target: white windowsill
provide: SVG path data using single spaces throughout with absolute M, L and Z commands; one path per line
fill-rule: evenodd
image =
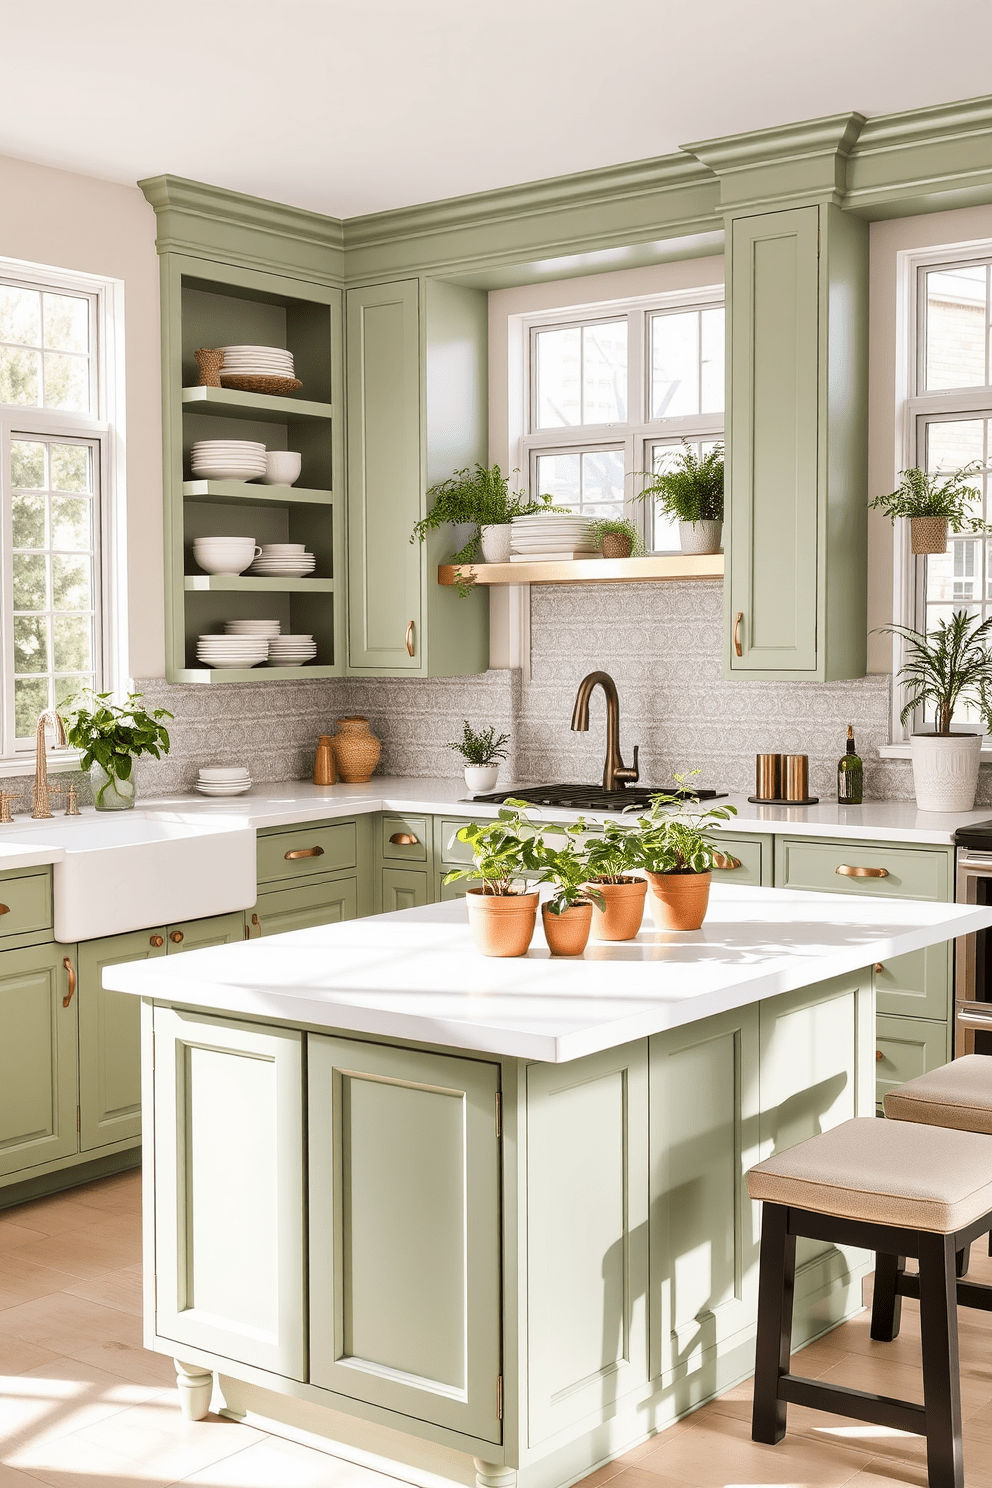
M 35 772 L 35 754 L 33 749 L 7 758 L 0 757 L 0 778 L 33 776 Z M 47 767 L 49 775 L 78 770 L 82 751 L 72 749 L 47 752 Z
M 878 749 L 878 757 L 885 759 L 904 759 L 909 760 L 911 756 L 911 749 L 908 741 L 894 744 L 881 745 Z M 981 752 L 981 762 L 992 762 L 992 737 L 983 741 Z

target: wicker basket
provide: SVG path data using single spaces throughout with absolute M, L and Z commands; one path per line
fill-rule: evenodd
M 911 545 L 913 555 L 942 554 L 946 551 L 948 522 L 944 519 L 927 517 L 911 518 Z
M 199 386 L 221 387 L 221 383 L 219 373 L 224 361 L 224 351 L 215 349 L 199 348 L 193 353 L 199 368 Z
M 258 375 L 241 375 L 222 371 L 220 373 L 221 384 L 226 387 L 238 390 L 269 395 L 282 396 L 300 391 L 304 385 L 298 378 L 292 378 Z
M 601 545 L 602 554 L 605 559 L 621 559 L 630 557 L 632 550 L 632 541 L 630 537 L 624 534 L 612 533 L 607 533 L 602 536 Z

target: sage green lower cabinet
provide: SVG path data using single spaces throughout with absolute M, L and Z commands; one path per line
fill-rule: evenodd
M 310 1283 L 310 1379 L 315 1385 L 480 1439 L 498 1443 L 497 1383 L 500 1372 L 500 1170 L 496 1115 L 499 1068 L 496 1063 L 310 1034 L 308 1038 Z
M 401 910 L 429 903 L 429 876 L 427 870 L 383 868 L 381 876 L 382 911 L 387 912 Z
M 192 1344 L 295 1380 L 305 1379 L 303 1100 L 303 1036 L 298 1031 L 238 1023 L 156 1006 L 154 1011 L 156 1332 L 177 1345 Z
M 876 1092 L 879 1105 L 888 1091 L 905 1082 L 944 1064 L 951 1058 L 951 1026 L 947 1023 L 907 1017 L 882 1016 L 876 1019 Z
M 245 938 L 244 913 L 239 911 L 222 915 L 193 920 L 170 925 L 167 929 L 166 950 L 171 954 L 237 942 Z
M 74 996 L 65 1007 L 69 989 L 69 973 L 64 963 L 71 948 L 48 942 L 37 946 L 4 951 L 0 963 L 0 1177 L 77 1154 L 78 1067 L 77 1062 L 77 1027 L 78 1001 Z
M 714 883 L 723 882 L 734 885 L 761 886 L 771 886 L 773 882 L 774 866 L 774 840 L 772 836 L 756 835 L 737 835 L 721 832 L 714 835 L 714 842 L 721 855 L 721 860 L 714 866 Z
M 310 881 L 259 894 L 254 910 L 245 911 L 245 922 L 249 932 L 249 938 L 286 932 L 354 919 L 359 915 L 359 881 L 356 875 L 337 877 L 313 877 Z
M 436 902 L 449 901 L 465 897 L 470 882 L 463 880 L 458 880 L 451 883 L 445 883 L 445 873 L 438 875 L 437 886 L 437 895 Z
M 141 1133 L 140 1004 L 134 997 L 102 988 L 102 973 L 107 966 L 166 955 L 166 931 L 164 927 L 83 942 L 76 947 L 76 967 L 78 975 L 80 1150 L 87 1151 L 129 1138 L 137 1139 Z

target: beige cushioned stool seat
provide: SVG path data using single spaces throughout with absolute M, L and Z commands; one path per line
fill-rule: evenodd
M 911 1080 L 887 1093 L 883 1101 L 886 1118 L 988 1134 L 992 1134 L 992 1058 L 985 1055 L 967 1055 Z
M 753 1166 L 746 1176 L 750 1198 L 851 1219 L 950 1235 L 992 1210 L 992 1138 L 978 1133 L 869 1117 L 853 1119 Z

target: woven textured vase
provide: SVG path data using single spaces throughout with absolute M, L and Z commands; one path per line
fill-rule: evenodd
M 199 368 L 199 385 L 219 388 L 221 384 L 219 374 L 224 362 L 224 351 L 215 349 L 202 348 L 195 350 L 194 355 Z
M 371 731 L 367 717 L 356 715 L 336 720 L 337 731 L 332 740 L 339 777 L 346 783 L 367 783 L 380 759 L 382 751 L 382 744 Z
M 911 545 L 913 555 L 936 554 L 944 554 L 947 546 L 947 521 L 940 518 L 919 517 L 911 519 Z

